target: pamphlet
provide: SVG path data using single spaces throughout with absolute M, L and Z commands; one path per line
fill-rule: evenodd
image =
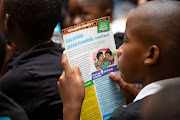
M 109 120 L 110 116 L 114 114 L 118 108 L 126 104 L 125 103 L 123 95 L 121 94 L 119 86 L 115 83 L 109 78 L 109 72 L 115 72 L 119 74 L 117 67 L 117 57 L 115 44 L 113 35 L 112 33 L 110 17 L 104 17 L 97 19 L 93 20 L 70 27 L 62 30 L 63 38 L 64 39 L 66 54 L 67 52 L 68 62 L 73 70 L 74 64 L 79 64 L 80 71 L 85 84 L 85 96 L 81 112 L 81 120 Z

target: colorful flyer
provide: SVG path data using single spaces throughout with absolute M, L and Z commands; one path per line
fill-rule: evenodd
M 93 20 L 70 27 L 62 30 L 63 37 L 65 45 L 66 53 L 67 53 L 68 61 L 73 70 L 74 64 L 79 64 L 80 71 L 85 84 L 85 97 L 82 108 L 81 113 L 81 120 L 108 120 L 110 116 L 116 112 L 117 108 L 122 107 L 125 103 L 123 95 L 121 94 L 119 86 L 115 83 L 109 78 L 109 72 L 115 72 L 119 74 L 117 67 L 117 60 L 116 49 L 113 35 L 111 25 L 110 17 L 104 17 L 97 19 Z

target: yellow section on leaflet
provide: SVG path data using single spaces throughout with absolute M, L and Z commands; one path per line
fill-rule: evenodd
M 94 87 L 94 85 L 92 85 L 90 86 L 85 88 L 85 96 L 81 111 L 81 120 L 102 120 L 102 119 L 98 103 Z

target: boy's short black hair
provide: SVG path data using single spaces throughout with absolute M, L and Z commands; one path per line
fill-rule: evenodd
M 108 53 L 111 55 L 112 55 L 112 52 L 108 49 L 105 53 L 105 54 Z
M 97 54 L 97 59 L 99 59 L 99 56 L 104 53 L 100 52 Z
M 11 14 L 11 15 L 18 24 L 24 33 L 26 35 L 32 39 L 50 39 L 54 30 L 54 29 L 58 22 L 60 18 L 61 9 L 62 5 L 61 4 L 61 0 L 5 0 L 4 5 L 4 9 L 5 13 Z
M 6 52 L 6 46 L 4 37 L 1 31 L 0 32 L 0 71 L 3 64 L 5 58 Z

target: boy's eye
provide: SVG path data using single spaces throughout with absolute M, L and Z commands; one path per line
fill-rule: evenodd
M 127 43 L 127 40 L 123 39 L 123 42 L 126 43 Z
M 86 12 L 81 12 L 81 17 L 86 17 L 88 13 Z
M 70 17 L 73 18 L 74 17 L 74 13 L 70 13 Z

